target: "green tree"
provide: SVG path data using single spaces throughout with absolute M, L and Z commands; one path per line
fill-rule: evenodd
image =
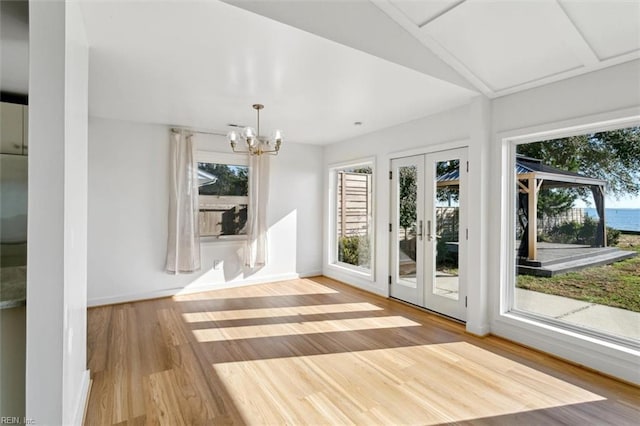
M 353 173 L 367 174 L 371 175 L 372 173 L 372 169 L 370 166 L 366 166 L 364 167 L 360 167 L 349 170 L 345 170 L 346 172 Z
M 417 170 L 415 166 L 409 167 L 401 167 L 399 173 L 399 194 L 400 198 L 399 215 L 399 224 L 404 229 L 405 235 L 405 240 L 407 240 L 408 230 L 414 226 L 417 218 L 416 206 L 417 190 L 416 182 L 417 174 Z
M 517 149 L 518 154 L 542 160 L 546 164 L 559 168 L 606 181 L 608 193 L 618 198 L 625 195 L 640 195 L 640 126 L 615 130 L 600 132 L 519 145 Z M 591 194 L 588 188 L 574 188 L 561 191 L 557 190 L 540 191 L 539 203 L 542 214 L 553 214 L 564 211 L 571 207 L 576 199 L 580 197 L 587 201 L 591 201 Z
M 580 189 L 553 188 L 551 189 L 541 189 L 538 195 L 538 215 L 540 218 L 556 216 L 572 208 L 574 202 L 579 195 L 583 195 Z M 585 198 L 587 195 L 585 192 L 584 194 Z
M 203 195 L 238 196 L 248 196 L 248 168 L 245 166 L 232 166 L 224 164 L 208 163 L 198 163 L 198 168 L 203 171 L 207 172 L 215 177 L 215 181 L 200 187 L 198 192 Z

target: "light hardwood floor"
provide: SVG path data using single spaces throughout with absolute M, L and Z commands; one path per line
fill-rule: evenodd
M 89 310 L 88 355 L 93 382 L 86 418 L 86 425 L 137 424 L 194 425 L 243 424 L 462 424 L 546 425 L 637 424 L 640 417 L 640 389 L 494 337 L 478 338 L 465 334 L 463 326 L 394 301 L 378 297 L 323 277 L 319 277 L 94 308 Z

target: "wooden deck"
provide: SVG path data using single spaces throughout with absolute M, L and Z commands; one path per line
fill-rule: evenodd
M 559 274 L 575 271 L 589 267 L 598 266 L 609 264 L 636 256 L 636 252 L 622 250 L 615 247 L 592 247 L 583 245 L 551 243 L 539 242 L 537 252 L 537 260 L 533 261 L 529 260 L 520 260 L 518 264 L 518 273 L 523 274 L 549 277 Z
M 494 337 L 476 338 L 465 333 L 463 326 L 388 299 L 382 298 L 321 277 L 94 308 L 89 309 L 88 356 L 93 382 L 86 419 L 87 425 L 136 424 L 196 425 L 212 424 L 412 424 L 431 425 L 443 423 L 525 425 L 556 424 L 601 424 L 632 425 L 640 418 L 640 389 Z

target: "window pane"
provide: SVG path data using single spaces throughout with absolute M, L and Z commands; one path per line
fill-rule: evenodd
M 640 256 L 640 237 L 636 235 L 640 228 L 640 156 L 636 155 L 640 147 L 640 128 L 634 127 L 517 145 L 515 162 L 516 179 L 514 183 L 516 212 L 515 249 L 513 253 L 517 267 L 513 305 L 516 310 L 528 312 L 556 323 L 621 338 L 640 341 Z M 616 208 L 608 207 L 616 202 Z
M 244 166 L 212 163 L 198 163 L 199 195 L 206 195 L 229 196 L 248 196 L 248 166 Z
M 344 168 L 335 171 L 336 193 L 336 245 L 335 250 L 337 262 L 352 265 L 367 270 L 371 269 L 372 217 L 372 167 L 368 165 L 358 166 L 359 167 Z
M 246 233 L 246 229 L 248 202 L 248 180 L 249 170 L 248 166 L 198 162 L 199 203 L 200 208 L 199 215 L 200 235 L 207 236 L 241 235 Z

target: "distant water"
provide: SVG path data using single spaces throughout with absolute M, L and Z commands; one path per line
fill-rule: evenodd
M 611 209 L 607 208 L 605 211 L 605 217 L 606 225 L 619 230 L 634 231 L 640 232 L 640 209 Z M 598 216 L 595 208 L 585 208 L 585 214 L 593 218 L 597 218 Z

